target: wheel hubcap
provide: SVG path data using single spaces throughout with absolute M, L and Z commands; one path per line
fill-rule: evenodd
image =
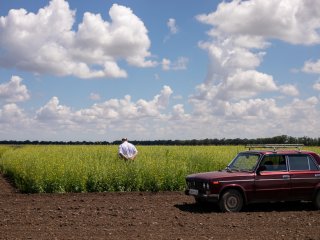
M 238 200 L 237 197 L 233 196 L 230 196 L 227 201 L 227 203 L 228 207 L 234 209 L 232 208 L 236 208 L 238 204 Z

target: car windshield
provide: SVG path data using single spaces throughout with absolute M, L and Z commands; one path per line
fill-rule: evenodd
M 259 154 L 245 153 L 239 153 L 236 158 L 228 165 L 226 169 L 230 171 L 254 171 L 255 168 L 258 162 L 260 156 Z

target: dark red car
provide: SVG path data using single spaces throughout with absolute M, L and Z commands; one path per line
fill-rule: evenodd
M 187 186 L 185 193 L 194 197 L 197 203 L 208 202 L 217 202 L 222 212 L 237 212 L 241 210 L 244 205 L 257 202 L 297 201 L 312 201 L 316 209 L 320 209 L 320 156 L 314 152 L 297 150 L 276 150 L 280 148 L 287 147 L 289 145 L 282 146 L 268 145 L 262 147 L 272 147 L 272 150 L 251 150 L 239 153 L 224 170 L 202 173 L 193 174 L 186 177 Z

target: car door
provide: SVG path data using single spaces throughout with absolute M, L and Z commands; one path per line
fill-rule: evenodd
M 264 170 L 256 174 L 255 179 L 255 201 L 281 201 L 286 200 L 290 198 L 290 175 L 288 171 L 286 157 L 283 155 L 279 155 L 275 154 L 273 155 L 265 155 L 261 161 L 259 166 L 263 166 Z
M 289 172 L 291 177 L 291 184 L 292 188 L 291 193 L 291 198 L 299 200 L 312 200 L 312 199 L 316 185 L 320 183 L 320 172 L 317 165 L 316 165 L 312 156 L 305 154 L 300 154 L 296 155 L 288 155 L 289 168 Z

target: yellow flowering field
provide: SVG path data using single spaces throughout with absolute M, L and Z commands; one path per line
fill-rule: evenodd
M 216 170 L 222 169 L 235 157 L 238 152 L 245 150 L 245 146 L 137 146 L 139 152 L 138 156 L 134 162 L 125 162 L 119 159 L 117 154 L 118 146 L 112 145 L 40 145 L 8 146 L 2 145 L 0 148 L 0 172 L 9 177 L 20 191 L 30 193 L 55 192 L 93 192 L 116 191 L 166 191 L 183 190 L 185 186 L 185 176 L 191 173 Z M 319 153 L 319 147 L 308 148 Z

